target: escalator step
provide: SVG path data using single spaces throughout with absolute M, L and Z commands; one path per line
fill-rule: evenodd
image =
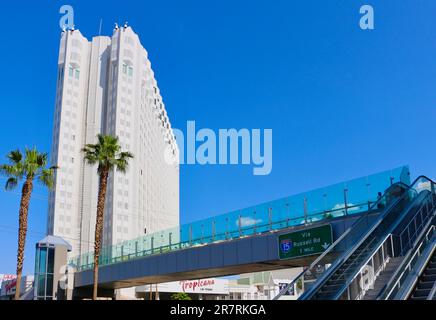
M 427 274 L 431 275 L 436 274 L 436 267 L 432 268 L 432 267 L 429 268 L 428 266 L 426 269 L 426 274 Z
M 332 295 L 331 293 L 318 293 L 318 294 L 314 296 L 314 300 L 327 300 L 331 299 Z
M 342 287 L 342 284 L 330 285 L 327 284 L 322 287 L 321 291 L 325 291 L 329 292 L 332 291 L 336 291 Z
M 417 297 L 413 296 L 409 299 L 412 300 L 426 300 L 426 297 Z
M 432 289 L 416 289 L 413 294 L 414 297 L 427 297 L 429 294 L 431 290 Z
M 429 289 L 431 290 L 434 284 L 434 282 L 428 281 L 430 282 L 426 282 L 420 281 L 417 286 L 418 289 Z
M 425 272 L 421 279 L 422 279 L 423 282 L 433 282 L 433 284 L 436 280 L 436 274 L 428 274 Z
M 345 283 L 346 279 L 346 277 L 341 277 L 343 278 L 335 279 L 330 279 L 331 283 L 330 281 L 329 284 L 341 284 Z

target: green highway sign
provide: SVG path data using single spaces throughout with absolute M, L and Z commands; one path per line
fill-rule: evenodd
M 321 253 L 327 249 L 333 242 L 332 229 L 330 224 L 285 234 L 279 236 L 279 254 L 280 260 L 312 255 Z

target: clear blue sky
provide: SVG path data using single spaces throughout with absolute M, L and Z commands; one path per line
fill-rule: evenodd
M 0 45 L 1 76 L 0 81 L 0 102 L 2 109 L 0 156 L 15 148 L 35 145 L 41 150 L 50 150 L 60 29 L 58 25 L 60 5 L 71 4 L 75 8 L 75 26 L 88 38 L 98 33 L 99 21 L 103 19 L 103 34 L 110 35 L 115 22 L 122 23 L 127 20 L 147 48 L 173 127 L 184 129 L 187 120 L 195 120 L 200 127 L 219 128 L 273 128 L 273 172 L 267 176 L 253 176 L 250 166 L 188 166 L 181 169 L 181 222 L 187 222 L 348 179 L 410 163 L 412 175 L 423 174 L 435 177 L 434 157 L 436 152 L 434 141 L 436 120 L 436 2 L 432 0 L 381 0 L 215 1 L 23 1 L 2 3 L 0 14 L 2 33 Z M 0 231 L 0 273 L 15 273 L 17 219 L 20 189 L 15 194 L 1 190 L 0 195 L 1 214 Z M 30 228 L 26 251 L 25 273 L 33 273 L 34 243 L 44 236 L 47 210 L 47 192 L 38 187 L 32 199 L 29 222 Z M 368 3 L 375 7 L 375 31 L 362 31 L 358 26 L 360 6 Z

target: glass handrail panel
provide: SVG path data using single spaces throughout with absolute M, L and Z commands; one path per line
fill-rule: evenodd
M 396 169 L 340 183 L 268 202 L 209 218 L 182 225 L 176 230 L 165 230 L 111 246 L 104 250 L 101 257 L 102 263 L 112 263 L 120 260 L 122 255 L 128 258 L 133 255 L 137 255 L 138 250 L 142 254 L 160 253 L 159 247 L 170 247 L 170 233 L 171 235 L 171 248 L 174 250 L 195 245 L 205 244 L 216 241 L 230 240 L 240 237 L 271 231 L 342 216 L 346 214 L 354 214 L 366 211 L 368 203 L 377 201 L 377 191 L 386 189 L 394 182 L 409 179 L 408 167 L 404 166 Z M 87 264 L 83 260 L 92 261 L 92 254 L 77 259 L 81 265 Z M 347 208 L 345 208 L 345 200 L 347 196 Z

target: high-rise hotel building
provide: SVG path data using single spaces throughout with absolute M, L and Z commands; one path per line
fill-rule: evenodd
M 179 225 L 179 163 L 168 161 L 168 155 L 178 158 L 178 148 L 147 53 L 131 27 L 123 26 L 114 30 L 112 37 L 98 36 L 89 41 L 77 30 L 66 30 L 61 35 L 58 65 L 58 73 L 51 160 L 60 167 L 56 172 L 55 187 L 49 197 L 48 234 L 62 237 L 71 243 L 74 256 L 93 251 L 98 185 L 97 169 L 85 164 L 82 149 L 85 144 L 96 143 L 96 136 L 100 133 L 118 136 L 123 150 L 129 151 L 134 154 L 126 174 L 114 172 L 110 175 L 106 199 L 103 245 L 111 245 Z

